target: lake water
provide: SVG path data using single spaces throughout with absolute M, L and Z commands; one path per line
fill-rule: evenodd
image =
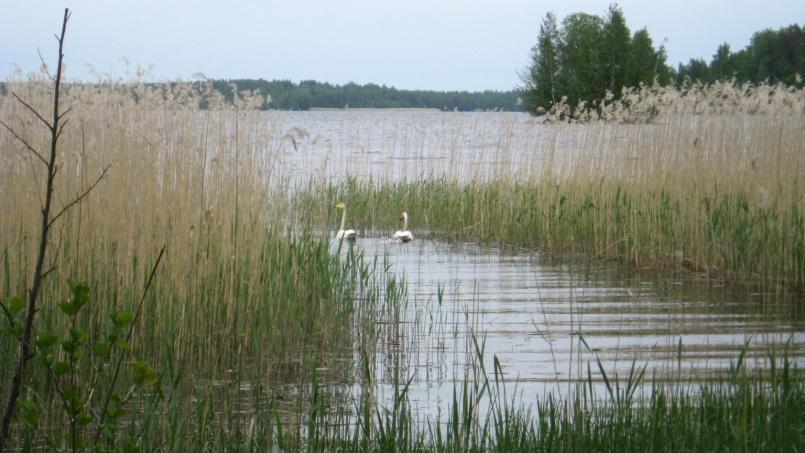
M 596 360 L 600 361 L 609 377 L 627 378 L 633 365 L 646 368 L 646 380 L 694 382 L 729 368 L 746 347 L 748 367 L 767 367 L 769 350 L 786 351 L 800 369 L 805 367 L 805 306 L 800 295 L 783 295 L 758 292 L 746 287 L 727 287 L 693 273 L 676 276 L 640 274 L 617 264 L 579 260 L 556 262 L 535 251 L 508 249 L 469 243 L 451 243 L 420 239 L 402 245 L 382 237 L 362 237 L 354 247 L 368 257 L 388 261 L 390 271 L 407 284 L 407 302 L 401 309 L 385 311 L 376 322 L 379 333 L 372 365 L 378 399 L 391 399 L 395 378 L 410 383 L 408 393 L 413 409 L 430 417 L 446 411 L 456 389 L 479 365 L 476 344 L 483 347 L 483 363 L 491 376 L 495 356 L 501 364 L 504 377 L 526 403 L 548 392 L 568 393 L 592 371 L 592 380 L 602 383 Z M 378 181 L 414 180 L 446 176 L 458 180 L 485 180 L 504 175 L 515 179 L 535 177 L 547 161 L 556 174 L 584 160 L 581 152 L 616 146 L 625 133 L 650 152 L 652 136 L 667 125 L 567 126 L 550 129 L 524 114 L 373 111 L 333 111 L 329 112 L 271 112 L 265 115 L 272 123 L 272 138 L 283 183 L 293 186 L 315 178 L 341 182 L 348 177 Z M 746 131 L 763 126 L 755 118 L 741 117 Z M 673 137 L 667 143 L 686 147 L 685 137 Z M 751 132 L 734 146 L 750 146 Z M 363 392 L 354 379 L 353 397 Z M 632 159 L 627 151 L 616 158 Z M 673 126 L 665 129 L 672 136 Z
M 748 367 L 767 367 L 770 347 L 782 352 L 786 347 L 799 368 L 805 367 L 805 318 L 800 299 L 733 289 L 689 274 L 686 278 L 661 278 L 655 275 L 640 275 L 612 263 L 556 263 L 533 251 L 513 250 L 467 243 L 460 244 L 418 239 L 402 245 L 385 238 L 360 238 L 354 246 L 370 257 L 385 257 L 391 271 L 406 283 L 409 302 L 401 311 L 377 320 L 381 325 L 374 371 L 381 400 L 393 398 L 395 373 L 403 382 L 411 381 L 408 392 L 412 407 L 431 416 L 446 413 L 456 385 L 460 386 L 478 362 L 473 335 L 483 350 L 484 363 L 491 380 L 493 357 L 497 357 L 509 387 L 528 403 L 548 392 L 565 393 L 576 388 L 576 383 L 586 379 L 588 363 L 595 381 L 602 383 L 595 359 L 599 359 L 611 380 L 615 375 L 624 380 L 633 365 L 646 368 L 646 380 L 698 381 L 730 367 L 746 347 Z
M 343 111 L 296 112 L 270 112 L 264 114 L 272 125 L 272 148 L 279 151 L 278 164 L 291 179 L 291 186 L 313 178 L 339 180 L 348 176 L 365 180 L 411 180 L 448 176 L 462 179 L 489 178 L 500 175 L 521 175 L 539 162 L 530 158 L 538 155 L 524 151 L 544 148 L 542 142 L 550 138 L 540 133 L 536 123 L 529 115 L 521 113 L 474 113 L 460 112 L 347 110 Z

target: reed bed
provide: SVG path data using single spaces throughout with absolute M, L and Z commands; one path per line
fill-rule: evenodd
M 498 147 L 463 145 L 458 149 L 438 150 L 424 146 L 409 153 L 434 166 L 427 172 L 417 171 L 416 162 L 399 160 L 396 152 L 387 155 L 386 165 L 404 167 L 399 178 L 357 178 L 308 183 L 297 197 L 295 213 L 303 224 L 323 222 L 325 213 L 310 208 L 341 200 L 347 201 L 353 227 L 383 233 L 394 230 L 400 212 L 407 209 L 413 229 L 437 237 L 507 244 L 561 254 L 578 254 L 628 262 L 639 268 L 666 270 L 683 268 L 734 281 L 757 281 L 769 286 L 802 288 L 805 283 L 805 200 L 802 183 L 805 178 L 805 113 L 802 109 L 802 90 L 783 90 L 777 99 L 769 86 L 744 93 L 749 99 L 740 100 L 735 92 L 725 96 L 726 86 L 699 94 L 699 102 L 711 110 L 693 102 L 694 93 L 678 97 L 678 105 L 664 98 L 671 105 L 650 124 L 626 124 L 615 122 L 502 125 Z M 747 112 L 757 104 L 763 105 L 763 113 Z M 450 157 L 444 161 L 428 160 L 440 155 Z M 713 104 L 720 98 L 727 107 Z
M 659 390 L 635 409 L 591 400 L 544 400 L 534 414 L 493 392 L 495 371 L 490 376 L 479 362 L 464 386 L 456 388 L 450 424 L 429 423 L 424 431 L 407 408 L 404 376 L 397 376 L 394 407 L 382 407 L 372 398 L 369 360 L 378 341 L 377 321 L 391 320 L 406 297 L 401 283 L 386 275 L 387 264 L 365 259 L 347 247 L 336 253 L 325 232 L 336 224 L 335 201 L 346 201 L 352 226 L 364 231 L 392 231 L 401 210 L 408 210 L 415 235 L 476 240 L 627 261 L 641 267 L 686 268 L 732 278 L 800 286 L 805 282 L 805 229 L 801 184 L 805 163 L 803 111 L 715 114 L 667 113 L 648 125 L 606 123 L 533 125 L 526 141 L 483 135 L 475 145 L 455 136 L 443 140 L 446 166 L 408 174 L 410 178 L 312 180 L 288 190 L 295 176 L 284 170 L 275 137 L 284 135 L 253 108 L 264 101 L 252 93 L 239 93 L 233 105 L 225 105 L 208 84 L 68 83 L 63 103 L 72 109 L 61 143 L 55 206 L 61 206 L 85 188 L 109 164 L 109 173 L 84 201 L 59 220 L 47 260 L 56 267 L 43 288 L 39 327 L 54 330 L 65 329 L 54 308 L 66 295 L 68 278 L 88 283 L 93 302 L 82 321 L 92 333 L 116 311 L 133 308 L 162 245 L 168 250 L 133 337 L 134 354 L 155 364 L 160 373 L 160 390 L 135 401 L 126 430 L 142 450 L 261 450 L 274 445 L 288 449 L 435 450 L 587 449 L 594 445 L 664 445 L 679 438 L 681 450 L 713 439 L 742 449 L 802 445 L 802 382 L 796 373 L 721 383 L 690 394 Z M 35 251 L 42 176 L 33 159 L 9 133 L 0 133 L 0 298 L 24 294 Z M 46 139 L 35 119 L 8 95 L 0 97 L 0 118 L 37 147 Z M 53 95 L 48 82 L 35 80 L 8 82 L 6 89 L 45 111 Z M 55 430 L 61 429 L 52 388 L 35 384 Z M 337 384 L 352 385 L 356 368 L 366 394 L 355 404 Z M 296 382 L 299 393 L 282 396 L 266 388 L 273 382 Z M 38 446 L 36 434 L 19 428 L 20 446 Z M 477 401 L 490 397 L 493 411 L 479 417 Z M 13 356 L 13 339 L 1 337 L 0 354 Z M 2 360 L 0 377 L 5 383 L 12 370 Z M 510 123 L 500 126 L 510 136 L 520 129 Z M 92 377 L 91 363 L 83 372 Z
M 98 85 L 67 84 L 63 101 L 71 110 L 70 123 L 61 139 L 55 206 L 61 206 L 92 182 L 106 165 L 111 165 L 109 173 L 81 203 L 60 219 L 46 261 L 55 267 L 43 289 L 38 328 L 58 332 L 67 329 L 56 305 L 68 296 L 67 279 L 88 283 L 92 302 L 81 322 L 96 341 L 113 312 L 133 310 L 161 246 L 166 245 L 166 253 L 132 340 L 134 356 L 154 364 L 161 371 L 184 369 L 181 387 L 185 405 L 197 394 L 195 386 L 254 376 L 294 378 L 304 351 L 324 357 L 348 355 L 352 347 L 356 306 L 370 291 L 367 271 L 334 255 L 328 239 L 303 233 L 291 234 L 282 215 L 283 197 L 271 194 L 273 153 L 265 140 L 267 125 L 249 110 L 257 100 L 244 95 L 234 107 L 218 104 L 210 86 L 125 84 L 114 83 Z M 41 174 L 34 160 L 9 133 L 0 133 L 0 212 L 5 213 L 0 228 L 0 296 L 5 301 L 26 291 L 35 250 Z M 35 146 L 45 139 L 31 115 L 9 97 L 0 100 L 0 116 Z M 35 107 L 47 107 L 52 88 L 42 80 L 7 84 L 8 93 L 14 92 Z M 5 334 L 0 341 L 3 357 L 13 358 L 16 344 Z M 13 361 L 3 359 L 0 378 L 7 383 Z M 87 382 L 94 371 L 87 366 Z M 203 100 L 209 110 L 198 109 Z
M 549 393 L 537 401 L 523 401 L 514 394 L 507 394 L 500 362 L 485 365 L 480 358 L 474 361 L 463 384 L 456 384 L 444 420 L 422 420 L 410 408 L 406 392 L 408 383 L 399 368 L 395 370 L 392 402 L 377 402 L 368 389 L 360 396 L 351 413 L 336 412 L 332 407 L 341 404 L 338 387 L 321 380 L 315 360 L 307 361 L 294 419 L 285 418 L 276 399 L 266 396 L 265 389 L 256 386 L 243 394 L 250 402 L 233 408 L 231 394 L 205 397 L 190 409 L 173 400 L 168 404 L 165 413 L 144 411 L 137 414 L 128 429 L 140 450 L 199 451 L 379 451 L 383 452 L 548 451 L 796 451 L 805 445 L 805 384 L 800 371 L 786 356 L 770 353 L 771 368 L 765 372 L 746 370 L 741 352 L 732 368 L 704 383 L 680 382 L 646 386 L 639 365 L 631 375 L 619 378 L 595 372 L 593 366 L 571 396 L 556 397 Z M 608 388 L 599 392 L 592 383 L 603 376 Z M 478 357 L 483 356 L 483 345 L 476 342 Z M 367 371 L 363 376 L 370 385 L 372 377 Z
M 680 194 L 660 189 L 653 191 L 636 191 L 631 187 L 599 181 L 558 184 L 499 181 L 465 184 L 437 180 L 408 183 L 374 185 L 360 182 L 333 186 L 314 192 L 317 200 L 351 199 L 350 213 L 354 225 L 366 225 L 379 234 L 389 234 L 396 227 L 399 213 L 406 209 L 419 236 L 492 243 L 526 248 L 573 257 L 585 256 L 627 262 L 638 268 L 671 271 L 683 269 L 733 281 L 747 281 L 797 290 L 805 285 L 805 216 L 801 202 L 774 202 L 764 205 L 753 203 L 749 194 L 718 191 Z

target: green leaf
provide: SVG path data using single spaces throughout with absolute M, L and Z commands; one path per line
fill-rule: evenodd
M 137 444 L 133 439 L 128 439 L 124 445 L 124 450 L 122 450 L 126 453 L 138 453 L 141 451 L 139 446 Z
M 89 414 L 85 413 L 83 413 L 77 417 L 77 422 L 79 426 L 85 426 L 92 422 L 92 418 Z
M 134 376 L 135 384 L 140 387 L 145 387 L 154 385 L 157 381 L 156 372 L 154 368 L 144 362 L 133 362 L 132 366 L 135 374 Z
M 75 306 L 77 310 L 89 303 L 89 288 L 85 284 L 68 280 L 68 284 L 71 290 L 72 294 L 72 302 Z
M 9 311 L 13 316 L 17 314 L 21 311 L 26 307 L 27 303 L 25 299 L 20 297 L 16 297 L 11 299 L 8 304 Z
M 60 303 L 59 304 L 59 308 L 66 314 L 70 316 L 74 316 L 78 311 L 78 308 L 71 302 L 66 300 Z
M 58 340 L 56 335 L 48 331 L 40 331 L 36 336 L 34 341 L 34 345 L 38 348 L 43 350 L 48 349 L 54 345 L 55 345 Z
M 69 354 L 71 354 L 77 350 L 77 345 L 75 342 L 67 340 L 68 341 L 63 341 L 61 344 L 63 350 Z
M 40 416 L 38 411 L 35 407 L 32 409 L 23 409 L 23 418 L 25 422 L 28 426 L 36 428 L 39 424 Z
M 7 329 L 8 332 L 13 336 L 19 338 L 23 334 L 24 330 L 25 329 L 21 326 L 15 326 L 17 327 L 12 327 Z
M 76 344 L 80 344 L 84 342 L 84 341 L 88 336 L 88 331 L 84 329 L 71 329 L 70 332 L 71 337 Z
M 83 449 L 84 443 L 83 439 L 81 437 L 77 436 L 74 437 L 71 432 L 67 431 L 69 432 L 65 435 L 65 439 L 70 446 L 71 446 L 73 451 L 79 451 Z
M 93 351 L 95 355 L 102 358 L 106 358 L 110 353 L 111 347 L 108 343 L 98 342 L 93 345 Z
M 78 413 L 78 411 L 85 401 L 84 401 L 79 390 L 73 387 L 69 386 L 65 386 L 62 391 L 64 397 L 73 407 L 78 408 L 74 413 Z
M 133 316 L 131 312 L 127 311 L 120 312 L 111 314 L 111 319 L 113 323 L 116 328 L 121 328 L 127 325 L 133 320 Z
M 47 366 L 50 366 L 51 362 L 52 364 L 54 360 L 54 355 L 51 353 L 41 353 L 37 355 L 37 357 L 41 362 Z
M 131 346 L 129 342 L 124 340 L 118 340 L 114 342 L 115 347 L 116 347 L 123 350 L 129 350 Z
M 38 428 L 40 419 L 40 415 L 39 408 L 36 401 L 34 392 L 28 388 L 23 399 L 19 400 L 19 405 L 22 415 L 24 421 L 29 427 Z
M 65 362 L 57 362 L 52 365 L 51 369 L 53 373 L 54 374 L 58 376 L 58 375 L 62 375 L 66 374 L 69 370 L 69 365 Z
M 117 408 L 113 409 L 111 407 L 108 411 L 108 416 L 110 420 L 116 420 L 125 415 L 126 411 L 121 408 Z

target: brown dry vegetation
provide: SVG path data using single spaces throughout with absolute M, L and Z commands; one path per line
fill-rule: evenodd
M 496 147 L 478 150 L 484 161 L 501 161 L 494 172 L 474 175 L 452 162 L 444 180 L 453 186 L 437 190 L 432 180 L 401 188 L 388 181 L 374 181 L 397 193 L 384 195 L 396 203 L 362 200 L 357 192 L 348 193 L 352 224 L 381 226 L 405 207 L 421 227 L 449 237 L 467 236 L 556 250 L 570 250 L 647 265 L 676 262 L 698 270 L 803 283 L 803 183 L 805 168 L 805 103 L 802 91 L 767 86 L 741 87 L 720 84 L 680 92 L 649 86 L 628 95 L 604 115 L 620 121 L 538 125 L 537 149 L 514 149 L 504 134 Z M 64 104 L 72 109 L 61 145 L 56 207 L 81 191 L 107 165 L 112 164 L 108 177 L 57 225 L 51 257 L 59 267 L 48 283 L 50 301 L 60 298 L 67 277 L 93 282 L 93 293 L 105 308 L 96 312 L 99 318 L 138 291 L 158 250 L 167 243 L 166 273 L 154 290 L 160 297 L 150 316 L 159 319 L 144 331 L 151 339 L 171 338 L 176 356 L 212 356 L 218 346 L 238 344 L 226 330 L 238 324 L 238 313 L 261 313 L 284 308 L 263 304 L 258 296 L 269 280 L 288 275 L 302 287 L 309 287 L 289 258 L 275 257 L 269 267 L 265 251 L 287 238 L 283 232 L 292 224 L 288 192 L 276 189 L 288 175 L 282 174 L 267 117 L 251 110 L 263 100 L 245 92 L 234 105 L 225 105 L 209 85 L 121 83 L 66 85 Z M 41 179 L 33 159 L 11 135 L 0 131 L 0 247 L 5 263 L 3 295 L 22 294 L 33 254 Z M 29 113 L 7 96 L 0 99 L 0 117 L 37 146 L 47 139 Z M 320 227 L 332 223 L 331 196 L 320 190 L 328 181 L 313 182 L 315 200 L 292 217 Z M 37 81 L 9 82 L 7 88 L 40 109 L 47 107 L 51 94 L 48 83 Z M 642 111 L 646 105 L 662 107 L 651 124 L 622 124 L 627 111 Z M 276 341 L 299 344 L 279 334 Z M 198 109 L 203 98 L 210 109 Z M 268 314 L 264 321 L 284 318 Z
M 280 188 L 290 175 L 282 173 L 267 117 L 250 109 L 262 101 L 246 93 L 233 105 L 224 105 L 208 85 L 107 83 L 99 85 L 68 84 L 62 102 L 73 111 L 61 142 L 56 208 L 73 199 L 110 163 L 109 175 L 56 225 L 49 259 L 58 266 L 45 285 L 40 323 L 54 328 L 53 304 L 64 296 L 67 277 L 89 282 L 92 294 L 89 324 L 98 326 L 111 312 L 132 306 L 163 243 L 168 251 L 133 341 L 140 354 L 163 370 L 183 367 L 204 382 L 226 381 L 231 364 L 247 363 L 259 375 L 305 347 L 317 350 L 348 350 L 353 347 L 350 326 L 351 304 L 359 292 L 332 284 L 337 269 L 325 242 L 303 239 L 294 224 L 330 229 L 333 200 L 348 201 L 352 225 L 392 226 L 404 207 L 415 220 L 415 226 L 449 238 L 470 238 L 561 251 L 568 250 L 650 266 L 670 263 L 717 274 L 801 284 L 805 281 L 802 183 L 805 169 L 803 92 L 764 86 L 750 89 L 724 86 L 690 89 L 686 94 L 667 91 L 605 109 L 607 122 L 590 118 L 585 124 L 536 124 L 537 147 L 517 149 L 504 133 L 493 147 L 476 147 L 472 158 L 495 163 L 493 171 L 456 159 L 441 178 L 399 183 L 383 179 L 370 185 L 317 180 L 303 197 Z M 25 292 L 33 257 L 41 197 L 41 174 L 32 156 L 6 131 L 0 131 L 0 252 L 2 256 L 0 292 L 3 298 Z M 224 426 L 240 404 L 229 396 L 214 396 L 215 389 L 188 387 L 171 414 L 191 414 L 196 391 L 208 398 L 198 406 L 214 415 L 203 414 L 194 423 Z M 8 96 L 0 97 L 0 118 L 37 147 L 47 139 L 36 119 Z M 53 97 L 47 82 L 9 82 L 7 89 L 44 111 Z M 152 434 L 157 444 L 175 424 L 165 420 Z M 630 124 L 633 112 L 651 112 L 651 124 Z M 267 410 L 262 424 L 270 426 L 273 412 Z M 446 149 L 447 156 L 462 156 L 462 150 Z M 221 427 L 222 443 L 233 434 Z M 210 104 L 206 111 L 198 107 L 202 100 Z
M 265 137 L 268 125 L 252 109 L 263 100 L 245 95 L 235 105 L 223 105 L 210 86 L 125 84 L 112 83 L 99 85 L 71 84 L 64 88 L 63 104 L 72 109 L 60 146 L 60 167 L 56 181 L 56 210 L 86 188 L 107 165 L 112 165 L 107 176 L 81 203 L 61 218 L 55 229 L 48 260 L 58 267 L 46 282 L 42 318 L 49 326 L 53 304 L 65 296 L 67 278 L 89 282 L 93 297 L 92 323 L 103 323 L 113 311 L 130 309 L 162 244 L 168 247 L 141 330 L 137 344 L 154 354 L 161 350 L 177 359 L 214 363 L 234 360 L 234 356 L 220 353 L 222 349 L 247 354 L 254 347 L 266 352 L 295 350 L 309 340 L 331 344 L 328 335 L 344 336 L 334 328 L 340 325 L 339 306 L 323 304 L 332 290 L 329 284 L 331 265 L 326 242 L 294 241 L 283 234 L 284 224 L 274 221 L 269 187 L 273 162 Z M 24 293 L 35 250 L 42 177 L 32 155 L 6 130 L 0 133 L 0 250 L 4 265 L 0 289 L 4 298 Z M 35 147 L 47 140 L 35 118 L 8 95 L 0 101 L 0 117 Z M 37 108 L 46 109 L 52 97 L 52 88 L 42 80 L 7 84 L 7 88 Z M 198 106 L 202 98 L 210 103 L 210 109 L 201 111 Z M 294 324 L 302 330 L 297 334 L 289 334 Z

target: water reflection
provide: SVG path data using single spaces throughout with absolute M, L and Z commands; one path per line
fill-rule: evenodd
M 374 369 L 380 398 L 392 398 L 394 378 L 411 381 L 408 393 L 413 409 L 434 416 L 447 410 L 456 384 L 460 385 L 477 364 L 477 347 L 482 347 L 485 366 L 491 374 L 494 355 L 500 361 L 505 378 L 527 402 L 550 391 L 564 393 L 574 388 L 574 383 L 587 378 L 587 366 L 592 363 L 593 379 L 600 379 L 595 360 L 597 355 L 609 376 L 627 377 L 633 364 L 646 367 L 646 376 L 655 379 L 698 380 L 730 366 L 748 342 L 748 366 L 764 366 L 771 346 L 781 351 L 787 345 L 799 367 L 805 365 L 802 345 L 805 338 L 805 318 L 794 297 L 728 292 L 709 281 L 695 278 L 657 279 L 639 276 L 613 263 L 555 264 L 538 253 L 471 244 L 453 244 L 430 240 L 417 240 L 404 245 L 382 238 L 362 238 L 356 246 L 369 257 L 378 256 L 387 258 L 391 271 L 407 285 L 408 304 L 378 320 L 379 337 Z M 581 343 L 583 337 L 591 351 Z
M 408 245 L 365 236 L 354 246 L 368 257 L 388 260 L 392 272 L 407 285 L 407 304 L 380 307 L 373 324 L 371 368 L 378 398 L 390 399 L 394 379 L 412 380 L 408 392 L 413 408 L 430 415 L 445 411 L 455 386 L 477 369 L 476 338 L 487 371 L 491 372 L 493 356 L 499 359 L 508 382 L 516 384 L 525 402 L 548 391 L 565 393 L 587 375 L 587 365 L 592 364 L 592 378 L 601 379 L 594 361 L 599 358 L 609 376 L 626 376 L 634 363 L 646 367 L 649 379 L 699 380 L 729 366 L 748 342 L 748 366 L 765 366 L 769 347 L 787 348 L 799 367 L 804 366 L 805 306 L 796 297 L 753 293 L 745 288 L 726 288 L 690 273 L 676 276 L 639 275 L 614 263 L 554 262 L 536 252 L 418 239 Z M 601 152 L 622 147 L 621 137 L 631 137 L 635 149 L 651 149 L 653 137 L 678 131 L 676 124 L 544 127 L 522 113 L 456 113 L 346 110 L 326 112 L 263 112 L 271 126 L 269 154 L 274 152 L 282 191 L 311 180 L 343 181 L 348 177 L 377 181 L 431 179 L 446 176 L 459 180 L 532 179 L 547 167 L 557 177 Z M 358 342 L 350 357 L 330 358 L 321 380 L 342 392 L 346 385 L 355 400 L 363 394 L 362 361 L 366 345 Z M 736 149 L 751 148 L 752 131 L 767 124 L 755 116 L 739 117 L 748 131 Z M 354 336 L 364 342 L 369 334 L 359 330 Z

